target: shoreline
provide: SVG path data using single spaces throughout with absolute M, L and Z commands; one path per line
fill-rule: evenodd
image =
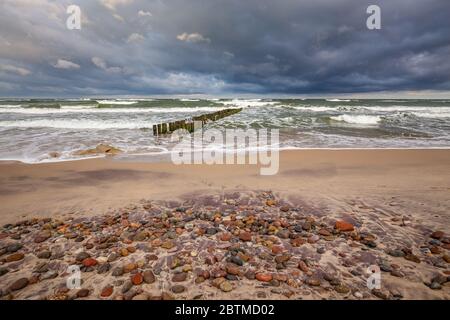
M 280 172 L 274 176 L 259 176 L 259 165 L 175 165 L 168 163 L 119 161 L 114 158 L 40 164 L 0 163 L 0 271 L 0 295 L 4 299 L 194 299 L 373 299 L 450 299 L 449 235 L 450 217 L 450 150 L 297 150 L 280 152 Z M 79 290 L 65 288 L 66 267 L 74 264 L 82 267 L 83 288 Z M 366 268 L 377 264 L 382 270 L 382 290 L 374 291 L 366 288 Z M 339 221 L 350 224 L 353 231 L 341 230 Z

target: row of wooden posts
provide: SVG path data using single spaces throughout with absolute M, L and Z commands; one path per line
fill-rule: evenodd
M 234 108 L 232 109 L 227 109 L 208 114 L 197 116 L 190 119 L 166 123 L 162 123 L 153 125 L 153 134 L 156 136 L 160 135 L 169 134 L 179 129 L 184 129 L 191 133 L 198 129 L 208 122 L 212 121 L 216 121 L 223 118 L 233 115 L 242 111 L 242 108 Z M 196 125 L 201 122 L 201 126 Z

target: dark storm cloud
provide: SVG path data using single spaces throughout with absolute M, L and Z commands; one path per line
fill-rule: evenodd
M 317 0 L 313 1 L 289 0 L 161 0 L 157 1 L 125 0 L 67 0 L 61 1 L 39 0 L 3 0 L 0 4 L 0 96 L 43 96 L 189 94 L 209 94 L 216 95 L 233 93 L 278 94 L 322 94 L 391 91 L 450 90 L 450 2 L 445 0 L 381 0 Z M 82 30 L 67 30 L 66 25 L 66 7 L 71 4 L 80 5 L 82 12 Z M 371 4 L 380 5 L 382 12 L 382 30 L 368 30 L 366 26 L 367 8 Z

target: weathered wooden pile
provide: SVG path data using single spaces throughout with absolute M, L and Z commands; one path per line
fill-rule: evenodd
M 223 118 L 227 117 L 240 112 L 243 108 L 234 108 L 230 109 L 226 109 L 222 110 L 212 113 L 193 117 L 189 119 L 153 125 L 153 134 L 156 136 L 160 135 L 169 134 L 179 129 L 184 129 L 191 133 L 195 131 L 193 130 L 199 129 L 208 122 L 212 121 L 216 121 Z

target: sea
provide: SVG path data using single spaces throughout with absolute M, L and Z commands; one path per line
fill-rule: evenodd
M 0 160 L 12 160 L 30 163 L 76 160 L 88 157 L 74 155 L 78 151 L 94 148 L 99 144 L 108 144 L 124 151 L 123 156 L 157 155 L 170 153 L 173 143 L 169 137 L 153 136 L 152 125 L 159 123 L 188 119 L 194 116 L 231 108 L 243 108 L 240 113 L 206 125 L 205 129 L 214 128 L 219 130 L 232 129 L 279 129 L 279 144 L 273 147 L 289 149 L 415 148 L 450 148 L 450 99 L 331 99 L 242 99 L 238 98 L 214 99 L 124 98 L 120 99 L 102 98 L 81 98 L 76 99 L 0 99 Z

